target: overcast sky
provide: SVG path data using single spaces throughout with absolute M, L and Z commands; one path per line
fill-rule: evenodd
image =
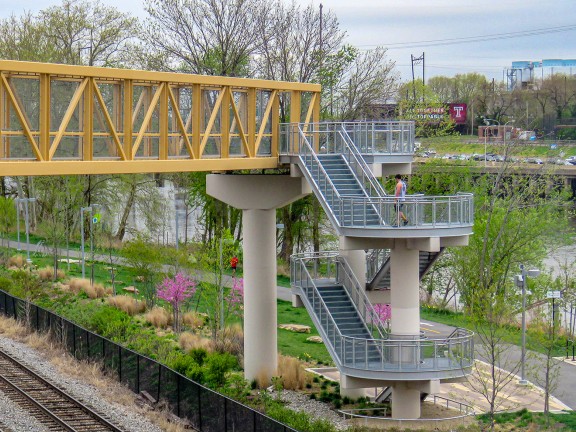
M 335 12 L 347 37 L 346 42 L 365 50 L 381 44 L 389 49 L 389 58 L 393 60 L 405 80 L 411 78 L 411 56 L 420 57 L 424 53 L 426 78 L 437 75 L 452 76 L 459 73 L 478 72 L 502 81 L 505 69 L 510 69 L 512 61 L 539 61 L 543 59 L 576 59 L 576 0 L 487 0 L 481 1 L 461 0 L 343 0 L 312 0 L 317 8 L 321 2 L 325 11 L 330 9 Z M 0 17 L 6 17 L 13 13 L 19 15 L 25 10 L 35 12 L 50 5 L 61 4 L 56 0 L 0 0 Z M 101 0 L 102 2 L 144 18 L 143 0 Z M 415 76 L 422 78 L 422 65 L 416 65 Z M 466 38 L 473 38 L 475 42 L 447 44 L 447 40 L 460 43 Z M 296 0 L 303 4 L 309 4 L 311 0 Z M 431 46 L 432 41 L 442 41 L 439 45 Z M 524 36 L 514 38 L 519 32 Z

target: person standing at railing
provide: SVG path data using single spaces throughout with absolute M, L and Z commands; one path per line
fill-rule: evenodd
M 408 220 L 403 212 L 403 208 L 406 194 L 407 185 L 402 179 L 401 175 L 397 174 L 395 177 L 396 181 L 395 192 L 395 202 L 397 217 L 396 226 L 400 226 L 400 219 L 402 219 L 402 223 L 404 226 L 408 224 Z

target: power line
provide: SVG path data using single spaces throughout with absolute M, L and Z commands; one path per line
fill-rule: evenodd
M 567 26 L 562 26 L 529 30 L 485 35 L 473 36 L 468 37 L 430 40 L 411 42 L 406 42 L 383 44 L 359 45 L 362 46 L 376 46 L 381 45 L 390 50 L 395 49 L 402 49 L 460 44 L 481 42 L 534 36 L 552 33 L 557 33 L 576 30 L 576 25 L 569 25 Z

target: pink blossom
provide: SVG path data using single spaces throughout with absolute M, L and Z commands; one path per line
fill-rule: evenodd
M 177 273 L 173 278 L 165 278 L 158 287 L 157 296 L 169 303 L 172 307 L 174 322 L 174 328 L 175 332 L 180 332 L 180 307 L 183 302 L 194 295 L 196 291 L 196 282 L 181 273 Z
M 386 322 L 390 320 L 391 318 L 391 306 L 388 304 L 373 304 L 373 309 L 375 313 L 380 319 L 382 322 Z
M 239 311 L 243 304 L 244 293 L 243 280 L 242 278 L 234 278 L 232 287 L 230 291 L 228 300 L 232 311 Z
M 176 308 L 180 306 L 180 304 L 190 297 L 194 295 L 196 291 L 196 282 L 181 273 L 177 273 L 173 278 L 165 278 L 159 286 L 157 292 L 158 297 L 166 301 Z

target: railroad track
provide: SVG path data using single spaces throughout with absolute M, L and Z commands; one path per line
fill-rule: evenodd
M 122 432 L 122 431 L 89 408 L 65 393 L 5 353 L 0 350 L 0 391 L 28 412 L 51 431 L 90 432 Z

